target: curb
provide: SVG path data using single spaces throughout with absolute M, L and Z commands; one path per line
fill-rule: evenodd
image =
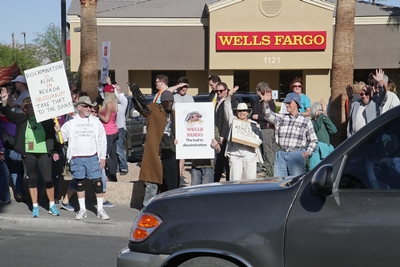
M 60 211 L 61 216 L 51 216 L 46 209 L 40 206 L 40 217 L 36 218 L 31 217 L 29 209 L 25 207 L 23 210 L 23 214 L 15 214 L 15 208 L 11 207 L 14 212 L 2 211 L 0 218 L 0 224 L 1 228 L 45 231 L 51 231 L 65 233 L 70 233 L 96 235 L 105 235 L 123 237 L 128 238 L 135 218 L 139 211 L 122 205 L 119 209 L 111 208 L 107 209 L 110 219 L 104 221 L 96 217 L 96 212 L 92 209 L 88 208 L 88 217 L 83 220 L 75 220 L 75 213 L 67 211 Z M 126 213 L 126 209 L 129 209 L 130 213 Z M 20 208 L 18 213 L 22 213 Z

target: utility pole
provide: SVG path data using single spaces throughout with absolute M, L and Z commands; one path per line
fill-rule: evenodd
M 66 22 L 66 0 L 61 0 L 61 51 L 62 59 L 64 63 L 65 68 L 67 68 L 66 63 L 66 27 L 67 29 Z
M 15 60 L 15 44 L 14 35 L 14 31 L 12 34 L 12 47 L 14 62 Z
M 24 49 L 26 49 L 26 32 L 21 32 L 21 33 L 24 37 Z

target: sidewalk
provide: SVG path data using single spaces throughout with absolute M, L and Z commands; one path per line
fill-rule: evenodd
M 60 212 L 60 216 L 53 216 L 48 213 L 47 206 L 43 203 L 44 207 L 40 207 L 40 216 L 37 218 L 31 218 L 31 212 L 27 204 L 23 203 L 18 203 L 12 199 L 11 204 L 0 204 L 0 228 L 32 230 L 63 232 L 68 233 L 105 235 L 118 236 L 129 238 L 131 228 L 139 210 L 132 208 L 128 205 L 121 204 L 111 208 L 104 208 L 111 219 L 104 221 L 96 217 L 96 208 L 92 203 L 87 203 L 88 217 L 83 220 L 75 220 L 75 213 L 71 211 L 66 211 L 60 208 L 62 206 L 56 205 Z M 77 203 L 73 203 L 76 208 L 78 207 Z

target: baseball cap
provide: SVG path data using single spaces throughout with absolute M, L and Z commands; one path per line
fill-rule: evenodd
M 103 90 L 104 93 L 114 93 L 114 86 L 110 85 L 106 85 Z
M 25 83 L 27 83 L 26 79 L 23 75 L 19 75 L 13 80 L 10 81 L 13 82 L 19 82 L 27 84 Z
M 298 107 L 302 108 L 301 99 L 300 101 L 300 97 L 297 93 L 291 92 L 293 93 L 288 93 L 285 98 L 283 102 L 286 103 L 291 103 L 289 102 L 294 101 L 300 106 Z
M 161 94 L 161 102 L 170 101 L 174 101 L 174 99 L 173 95 L 170 91 L 166 90 Z

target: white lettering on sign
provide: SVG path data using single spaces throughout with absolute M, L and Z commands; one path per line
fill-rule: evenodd
M 264 57 L 263 59 L 265 64 L 277 64 L 281 63 L 280 61 L 280 57 Z

